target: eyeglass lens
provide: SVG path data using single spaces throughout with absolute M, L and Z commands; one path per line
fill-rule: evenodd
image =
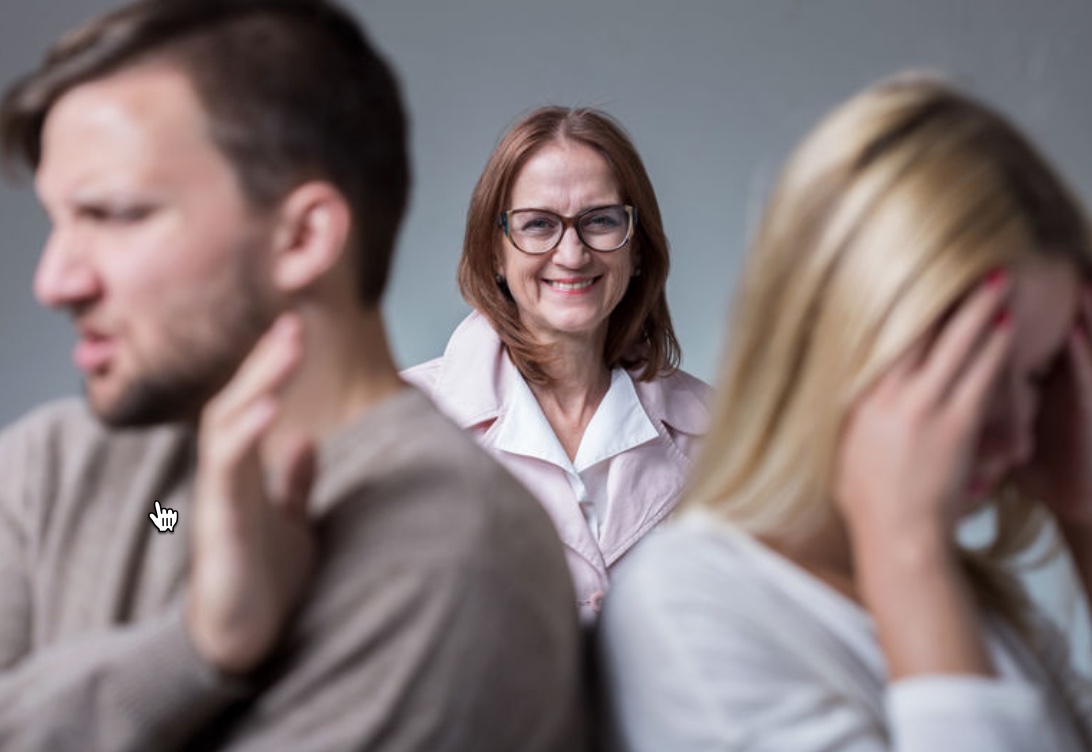
M 521 250 L 528 253 L 547 253 L 559 243 L 568 223 L 561 216 L 549 211 L 533 209 L 523 209 L 508 212 L 508 234 L 513 243 Z M 583 243 L 594 250 L 603 251 L 616 250 L 627 242 L 630 231 L 630 218 L 625 206 L 617 205 L 592 209 L 577 216 L 574 222 L 579 237 Z

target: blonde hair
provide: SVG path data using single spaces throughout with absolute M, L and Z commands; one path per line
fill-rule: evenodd
M 792 155 L 767 205 L 740 282 L 709 433 L 684 503 L 708 506 L 744 530 L 788 542 L 804 540 L 838 519 L 829 495 L 841 432 L 850 409 L 886 367 L 992 269 L 1044 254 L 1069 259 L 1086 272 L 1092 263 L 1086 219 L 1069 189 L 1020 133 L 992 110 L 934 77 L 900 76 L 865 90 L 829 114 Z M 971 582 L 982 601 L 1023 627 L 1024 595 L 1007 564 L 1034 540 L 1044 520 L 1038 505 L 1009 488 L 996 503 L 998 528 L 990 546 L 963 553 Z

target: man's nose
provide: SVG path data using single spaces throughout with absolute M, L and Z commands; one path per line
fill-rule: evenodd
M 91 264 L 83 244 L 73 233 L 54 229 L 51 233 L 41 254 L 34 278 L 33 286 L 35 297 L 41 305 L 51 308 L 71 308 L 86 303 L 100 293 L 100 281 Z

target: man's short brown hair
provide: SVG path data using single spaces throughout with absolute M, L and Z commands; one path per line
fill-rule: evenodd
M 395 77 L 350 15 L 326 0 L 142 0 L 95 20 L 59 40 L 40 67 L 10 87 L 0 106 L 0 146 L 7 161 L 36 168 L 41 158 L 42 127 L 52 106 L 71 88 L 142 63 L 161 62 L 178 67 L 188 75 L 207 113 L 212 140 L 233 166 L 247 198 L 260 209 L 272 206 L 300 183 L 310 179 L 329 180 L 344 196 L 353 214 L 352 244 L 359 277 L 358 294 L 366 308 L 377 305 L 383 294 L 409 187 L 405 117 Z

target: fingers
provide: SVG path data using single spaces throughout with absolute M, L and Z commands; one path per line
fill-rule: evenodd
M 202 415 L 201 424 L 202 453 L 207 461 L 229 465 L 241 462 L 246 455 L 255 451 L 258 443 L 275 418 L 278 410 L 277 393 L 287 382 L 300 361 L 302 348 L 299 322 L 293 316 L 283 315 L 259 341 L 228 384 L 208 405 Z
M 1010 355 L 1013 344 L 1013 326 L 1010 318 L 995 318 L 979 348 L 973 355 L 951 388 L 950 401 L 958 413 L 976 426 L 984 413 L 987 401 Z
M 301 325 L 293 315 L 286 314 L 281 316 L 258 342 L 239 368 L 232 379 L 209 405 L 216 415 L 230 416 L 251 405 L 259 395 L 271 395 L 282 387 L 299 361 L 301 354 Z
M 948 315 L 918 337 L 889 367 L 872 388 L 873 393 L 899 399 L 907 389 L 926 410 L 937 407 L 949 394 L 975 352 L 989 332 L 986 327 L 989 322 L 996 322 L 1011 291 L 1011 283 L 1003 271 L 999 270 L 992 274 Z
M 1009 314 L 1006 307 L 1011 291 L 1011 280 L 1008 274 L 1000 270 L 994 272 L 962 302 L 937 335 L 920 368 L 920 377 L 918 381 L 919 397 L 929 404 L 937 404 L 962 387 L 963 376 L 978 363 L 978 356 L 984 344 L 994 339 L 999 324 L 1004 324 Z
M 879 379 L 874 388 L 877 393 L 891 391 L 898 392 L 906 382 L 918 369 L 925 356 L 932 336 L 932 332 L 926 332 L 918 337 L 908 348 L 891 363 L 886 372 Z
M 284 458 L 284 473 L 281 493 L 277 495 L 275 503 L 287 514 L 302 519 L 306 519 L 311 492 L 317 472 L 317 458 L 314 444 L 310 440 L 297 438 L 289 445 Z
M 271 435 L 271 427 L 281 408 L 281 392 L 301 363 L 303 331 L 298 318 L 285 314 L 261 337 L 226 387 L 205 407 L 199 428 L 192 567 L 189 582 L 188 630 L 199 653 L 214 666 L 228 673 L 245 673 L 258 664 L 273 646 L 310 570 L 313 544 L 306 518 L 307 503 L 315 476 L 315 451 L 311 442 L 298 440 L 284 453 L 280 452 L 280 437 Z M 284 494 L 269 494 L 267 468 L 284 468 Z M 281 456 L 273 458 L 262 456 L 273 451 Z

